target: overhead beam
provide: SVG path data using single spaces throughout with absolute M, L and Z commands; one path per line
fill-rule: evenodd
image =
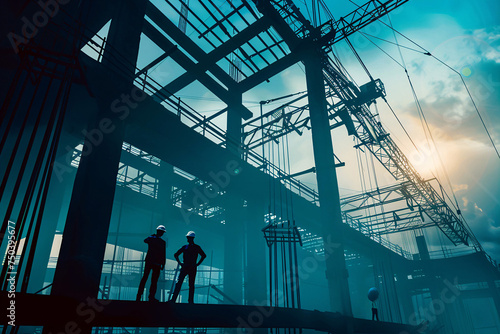
M 209 71 L 226 86 L 236 86 L 236 82 L 224 71 L 215 63 L 237 49 L 262 32 L 268 29 L 270 25 L 269 21 L 265 18 L 261 18 L 256 21 L 227 41 L 207 54 L 180 30 L 154 6 L 150 5 L 148 9 L 147 15 L 166 32 L 184 49 L 198 62 L 197 66 L 205 71 Z M 164 93 L 174 94 L 195 80 L 196 79 L 187 74 L 183 74 L 175 80 L 164 87 Z
M 297 63 L 302 60 L 302 55 L 297 52 L 293 52 L 278 60 L 238 83 L 238 89 L 243 93 L 253 88 L 263 82 L 278 74 L 284 70 Z
M 178 49 L 176 49 L 171 56 L 180 66 L 190 73 L 189 75 L 196 79 L 220 99 L 227 104 L 231 104 L 232 102 L 231 94 L 197 65 L 186 55 Z M 174 45 L 149 22 L 145 21 L 143 31 L 147 36 L 161 48 L 165 50 L 171 49 Z M 241 108 L 237 108 L 242 112 L 242 117 L 246 119 L 252 117 L 252 113 L 245 107 L 241 104 Z M 167 97 L 168 96 L 173 95 L 165 91 Z M 156 93 L 157 97 L 161 94 Z M 164 92 L 164 89 L 159 90 Z

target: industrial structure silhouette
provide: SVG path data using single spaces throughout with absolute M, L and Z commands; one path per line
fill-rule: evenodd
M 212 0 L 122 0 L 92 1 L 48 0 L 4 3 L 2 11 L 2 79 L 0 83 L 0 208 L 2 244 L 2 306 L 7 312 L 1 333 L 266 333 L 297 333 L 319 331 L 327 333 L 488 333 L 467 313 L 467 300 L 482 298 L 485 313 L 492 314 L 491 333 L 499 333 L 500 269 L 481 246 L 441 181 L 424 179 L 392 138 L 371 108 L 386 97 L 383 81 L 373 78 L 360 85 L 355 84 L 333 51 L 336 42 L 349 42 L 349 36 L 406 4 L 407 0 L 369 1 L 339 19 L 306 17 L 296 0 L 244 0 L 223 2 Z M 394 183 L 340 197 L 337 168 L 352 168 L 334 154 L 331 131 L 344 128 L 357 151 L 368 156 L 391 176 Z M 166 263 L 160 274 L 156 296 L 159 302 L 136 301 L 147 249 L 143 241 L 159 225 L 165 225 Z M 184 287 L 175 303 L 166 303 L 172 296 L 180 269 L 173 256 L 189 230 L 195 230 L 207 256 L 197 270 L 193 302 Z M 298 64 L 303 67 L 306 91 L 275 95 L 273 99 L 260 101 L 258 111 L 250 110 L 242 95 Z M 299 171 L 290 163 L 291 136 L 310 135 L 315 167 Z M 226 108 L 204 115 L 176 95 L 185 88 L 225 104 Z M 441 253 L 428 250 L 426 230 L 441 234 L 447 245 Z M 372 321 L 372 302 L 366 296 L 372 287 L 377 288 L 376 321 Z M 167 78 L 154 76 L 155 67 L 169 65 Z M 315 175 L 316 185 L 310 186 L 299 180 L 303 175 Z M 416 247 L 414 252 L 394 240 L 405 240 Z M 138 67 L 140 57 L 152 58 L 146 66 Z M 313 4 L 329 12 L 324 0 Z M 362 169 L 371 169 L 368 159 Z

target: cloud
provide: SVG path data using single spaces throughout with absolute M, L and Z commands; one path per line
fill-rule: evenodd
M 483 213 L 483 210 L 479 207 L 478 206 L 476 202 L 474 205 L 474 209 L 482 213 Z
M 500 115 L 497 111 L 497 107 L 500 103 L 500 27 L 470 31 L 465 31 L 460 35 L 447 40 L 431 51 L 432 54 L 460 73 L 463 77 L 433 58 L 419 58 L 410 63 L 410 74 L 425 117 L 436 141 L 454 141 L 465 139 L 491 147 L 491 143 L 478 115 L 473 103 L 475 103 L 494 141 L 500 146 Z M 414 102 L 408 102 L 401 108 L 408 112 L 404 115 L 409 118 L 412 126 L 422 134 L 420 117 Z M 462 78 L 466 81 L 467 87 L 462 83 Z M 472 96 L 473 102 L 469 95 L 468 90 Z
M 474 233 L 477 238 L 481 243 L 486 252 L 492 256 L 495 260 L 500 260 L 500 250 L 498 247 L 498 243 L 500 239 L 500 222 L 499 218 L 490 212 L 481 208 L 476 202 L 473 206 L 466 206 L 463 210 L 463 214 L 467 217 L 468 225 Z
M 466 184 L 460 184 L 458 185 L 453 185 L 453 190 L 454 192 L 458 192 L 464 190 L 466 190 L 470 187 Z

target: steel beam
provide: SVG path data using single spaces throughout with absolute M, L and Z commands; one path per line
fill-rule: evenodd
M 250 76 L 238 83 L 238 88 L 241 92 L 245 92 L 255 87 L 261 83 L 267 80 L 300 61 L 301 61 L 301 55 L 297 52 L 293 52 L 289 54 L 262 69 L 258 72 Z

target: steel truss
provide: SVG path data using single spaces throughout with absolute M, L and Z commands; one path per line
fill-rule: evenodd
M 331 123 L 330 129 L 345 125 L 349 133 L 358 137 L 362 146 L 366 147 L 399 182 L 410 181 L 406 188 L 412 200 L 419 209 L 414 212 L 398 211 L 391 216 L 385 215 L 374 217 L 375 221 L 355 217 L 359 223 L 373 225 L 370 233 L 392 233 L 407 228 L 438 226 L 454 244 L 467 244 L 471 239 L 475 246 L 481 247 L 468 229 L 462 216 L 456 214 L 445 201 L 444 194 L 440 194 L 428 183 L 423 180 L 367 107 L 375 100 L 385 95 L 382 83 L 376 80 L 359 88 L 348 79 L 341 66 L 326 56 L 332 45 L 404 4 L 407 0 L 369 1 L 338 21 L 331 20 L 318 27 L 313 27 L 303 16 L 291 0 L 277 1 L 254 1 L 255 6 L 245 0 L 240 5 L 229 3 L 229 8 L 221 9 L 211 0 L 200 0 L 198 8 L 191 8 L 179 0 L 166 0 L 175 15 L 166 14 L 152 4 L 148 6 L 143 32 L 166 53 L 161 58 L 171 57 L 186 72 L 162 87 L 149 85 L 148 89 L 161 101 L 169 101 L 171 96 L 195 81 L 199 82 L 229 106 L 213 117 L 223 114 L 229 109 L 238 110 L 242 118 L 249 120 L 253 114 L 235 96 L 245 92 L 298 62 L 302 61 L 304 49 L 308 46 L 320 47 L 324 54 L 324 77 Z M 272 112 L 270 121 L 265 124 L 257 124 L 263 119 L 257 118 L 244 124 L 244 129 L 252 128 L 243 132 L 244 146 L 240 148 L 246 158 L 250 158 L 265 171 L 266 162 L 252 150 L 263 144 L 291 132 L 300 133 L 309 126 L 308 106 L 293 105 L 306 96 L 302 95 Z M 193 128 L 214 131 L 227 142 L 227 134 L 204 117 L 194 121 Z M 282 179 L 291 179 L 290 183 L 300 191 L 305 187 L 281 171 L 273 171 L 273 176 Z M 186 29 L 197 32 L 199 43 L 188 37 Z M 306 188 L 309 197 L 316 203 L 318 194 Z M 146 83 L 148 65 L 143 72 Z M 264 133 L 264 137 L 259 138 L 258 132 Z M 181 29 L 181 20 L 187 26 Z M 424 215 L 430 218 L 423 223 Z M 179 26 L 172 22 L 179 19 Z M 239 75 L 231 75 L 235 70 Z

